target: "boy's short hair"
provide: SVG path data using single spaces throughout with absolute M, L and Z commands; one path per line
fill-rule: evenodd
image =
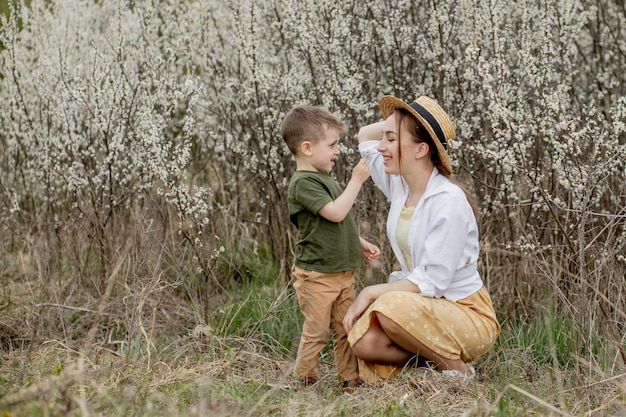
M 344 122 L 327 110 L 319 107 L 304 105 L 298 105 L 291 108 L 285 116 L 281 126 L 281 136 L 294 156 L 298 153 L 301 142 L 306 139 L 312 142 L 316 142 L 322 139 L 326 129 L 336 129 L 343 133 L 347 132 L 347 128 Z

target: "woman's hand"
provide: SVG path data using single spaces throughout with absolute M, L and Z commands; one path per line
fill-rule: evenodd
M 353 326 L 354 322 L 360 318 L 363 313 L 367 308 L 372 300 L 371 299 L 368 291 L 368 287 L 363 289 L 360 293 L 356 298 L 344 317 L 343 321 L 343 325 L 346 333 L 349 333 Z
M 390 291 L 404 291 L 416 293 L 420 293 L 421 291 L 417 285 L 407 279 L 402 279 L 397 281 L 372 285 L 363 289 L 356 298 L 344 317 L 343 322 L 344 328 L 348 334 L 353 326 L 354 322 L 360 318 L 371 302 L 375 300 L 381 295 Z

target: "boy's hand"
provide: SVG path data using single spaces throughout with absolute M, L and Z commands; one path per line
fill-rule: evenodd
M 362 238 L 360 238 L 361 246 L 362 246 L 363 254 L 368 263 L 372 264 L 371 263 L 377 260 L 380 256 L 381 252 L 379 248 L 375 245 L 369 242 Z
M 364 159 L 360 159 L 358 163 L 354 168 L 352 172 L 352 179 L 359 181 L 362 185 L 369 177 L 371 172 L 369 167 Z

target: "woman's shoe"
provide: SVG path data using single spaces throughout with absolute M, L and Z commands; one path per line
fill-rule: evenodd
M 469 374 L 456 370 L 445 370 L 441 371 L 442 375 L 443 375 L 451 379 L 459 380 L 465 382 L 475 379 L 476 373 L 475 369 L 470 363 L 466 363 L 466 367 L 467 366 L 470 373 Z

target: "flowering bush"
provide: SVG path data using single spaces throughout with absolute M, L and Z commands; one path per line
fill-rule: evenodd
M 357 159 L 353 137 L 360 126 L 378 120 L 377 99 L 385 93 L 411 100 L 422 93 L 436 98 L 453 117 L 459 134 L 450 151 L 458 176 L 477 197 L 482 214 L 483 274 L 504 317 L 536 309 L 548 294 L 583 320 L 601 313 L 623 324 L 626 253 L 626 87 L 622 76 L 626 69 L 626 12 L 614 1 L 528 0 L 517 2 L 466 0 L 443 2 L 409 1 L 252 0 L 231 2 L 158 0 L 94 2 L 73 0 L 37 0 L 17 8 L 2 23 L 0 140 L 2 144 L 0 202 L 4 232 L 12 229 L 15 240 L 30 239 L 48 251 L 51 271 L 58 258 L 72 257 L 81 275 L 90 259 L 79 247 L 72 256 L 68 237 L 79 236 L 91 255 L 98 255 L 100 276 L 108 277 L 123 241 L 135 242 L 142 250 L 168 254 L 170 260 L 185 259 L 179 272 L 196 274 L 184 268 L 188 259 L 200 272 L 200 286 L 215 287 L 229 280 L 244 254 L 266 249 L 288 269 L 293 235 L 286 211 L 286 186 L 295 166 L 278 132 L 283 115 L 295 103 L 323 105 L 346 120 L 350 129 L 335 176 L 344 183 Z M 385 250 L 383 235 L 385 203 L 372 187 L 365 187 L 354 213 Z M 156 230 L 164 230 L 157 243 L 144 237 Z

